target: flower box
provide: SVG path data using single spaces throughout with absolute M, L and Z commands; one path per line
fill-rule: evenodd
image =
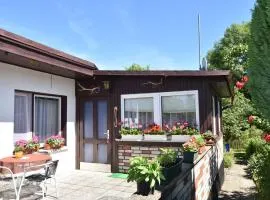
M 198 156 L 198 153 L 196 152 L 183 152 L 183 162 L 186 163 L 194 163 L 194 162 Z

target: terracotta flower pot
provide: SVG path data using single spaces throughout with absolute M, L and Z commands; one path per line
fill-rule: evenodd
M 19 158 L 18 159 L 23 157 L 23 151 L 18 151 L 20 152 L 15 152 L 15 158 Z
M 44 147 L 45 150 L 50 150 L 51 148 L 52 147 L 48 144 L 45 144 Z

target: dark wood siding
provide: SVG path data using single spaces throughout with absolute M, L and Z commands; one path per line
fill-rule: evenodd
M 200 127 L 200 131 L 212 130 L 212 96 L 216 96 L 215 91 L 212 87 L 213 82 L 219 81 L 212 77 L 208 79 L 204 77 L 157 77 L 159 76 L 151 77 L 147 77 L 141 76 L 137 77 L 121 76 L 98 76 L 88 80 L 80 80 L 78 81 L 83 87 L 88 88 L 101 87 L 101 92 L 92 95 L 89 91 L 80 91 L 80 88 L 77 86 L 76 94 L 78 103 L 81 98 L 90 98 L 100 97 L 109 98 L 109 117 L 113 118 L 113 112 L 115 105 L 118 109 L 118 120 L 122 119 L 121 118 L 121 94 L 134 94 L 143 93 L 164 92 L 181 91 L 194 90 L 198 90 L 199 98 L 199 109 Z M 117 160 L 115 160 L 116 155 L 117 151 L 114 139 L 119 137 L 118 131 L 119 129 L 113 126 L 114 119 L 112 119 L 111 118 L 109 128 L 112 134 L 111 140 L 112 146 L 112 171 L 117 171 L 114 167 Z M 110 87 L 108 90 L 105 90 L 103 86 L 103 81 L 109 81 Z M 149 83 L 149 81 L 153 83 L 163 83 L 158 85 L 146 84 L 144 83 Z

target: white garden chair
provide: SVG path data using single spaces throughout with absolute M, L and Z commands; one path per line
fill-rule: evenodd
M 0 167 L 0 200 L 5 199 L 14 199 L 19 200 L 18 192 L 17 191 L 17 183 L 15 177 L 15 176 L 12 171 L 12 170 L 7 167 L 1 166 Z M 15 195 L 15 199 L 14 197 Z
M 37 183 L 41 186 L 42 190 L 42 194 L 43 200 L 47 193 L 47 184 L 51 184 L 53 179 L 56 195 L 57 199 L 58 197 L 57 184 L 55 175 L 58 164 L 58 160 L 54 161 L 51 161 L 41 165 L 36 165 L 28 167 L 24 169 L 24 174 L 18 191 L 18 195 L 19 197 L 22 189 L 22 187 L 25 183 L 29 184 L 33 183 Z M 38 173 L 33 173 L 33 171 L 37 171 L 35 170 L 39 169 Z M 27 175 L 30 174 L 32 175 Z

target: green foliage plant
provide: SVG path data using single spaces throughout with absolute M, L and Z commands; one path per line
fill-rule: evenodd
M 251 138 L 248 143 L 245 150 L 246 156 L 247 160 L 248 159 L 253 155 L 259 152 L 260 152 L 261 148 L 264 146 L 265 142 L 265 141 L 260 138 Z
M 198 147 L 202 147 L 205 146 L 206 143 L 202 135 L 196 135 L 194 136 L 196 140 L 196 145 L 197 143 Z
M 120 132 L 121 135 L 141 135 L 142 133 L 142 131 L 141 130 L 136 128 L 132 128 L 122 127 L 119 132 Z
M 176 162 L 177 158 L 177 152 L 174 150 L 170 148 L 160 148 L 161 152 L 161 153 L 158 157 L 157 159 L 162 167 L 169 167 L 173 166 Z
M 14 151 L 15 152 L 23 152 L 24 150 L 24 148 L 20 146 L 15 146 Z
M 264 200 L 268 200 L 270 196 L 270 189 L 269 191 L 270 185 L 270 175 L 269 171 L 270 167 L 270 145 L 266 143 L 261 146 L 261 147 L 256 153 L 251 156 L 248 162 L 248 166 L 252 173 L 253 178 L 257 186 L 260 195 L 260 199 Z
M 225 152 L 224 155 L 224 166 L 225 168 L 229 168 L 233 165 L 234 161 L 234 156 L 232 151 L 228 152 Z
M 146 182 L 150 184 L 150 188 L 153 188 L 157 183 L 160 184 L 160 181 L 165 178 L 164 177 L 161 171 L 162 168 L 160 164 L 157 160 L 151 160 L 151 161 L 143 157 L 135 157 L 131 159 L 130 163 L 130 167 L 129 167 L 127 180 L 128 182 L 135 181 L 138 183 Z

